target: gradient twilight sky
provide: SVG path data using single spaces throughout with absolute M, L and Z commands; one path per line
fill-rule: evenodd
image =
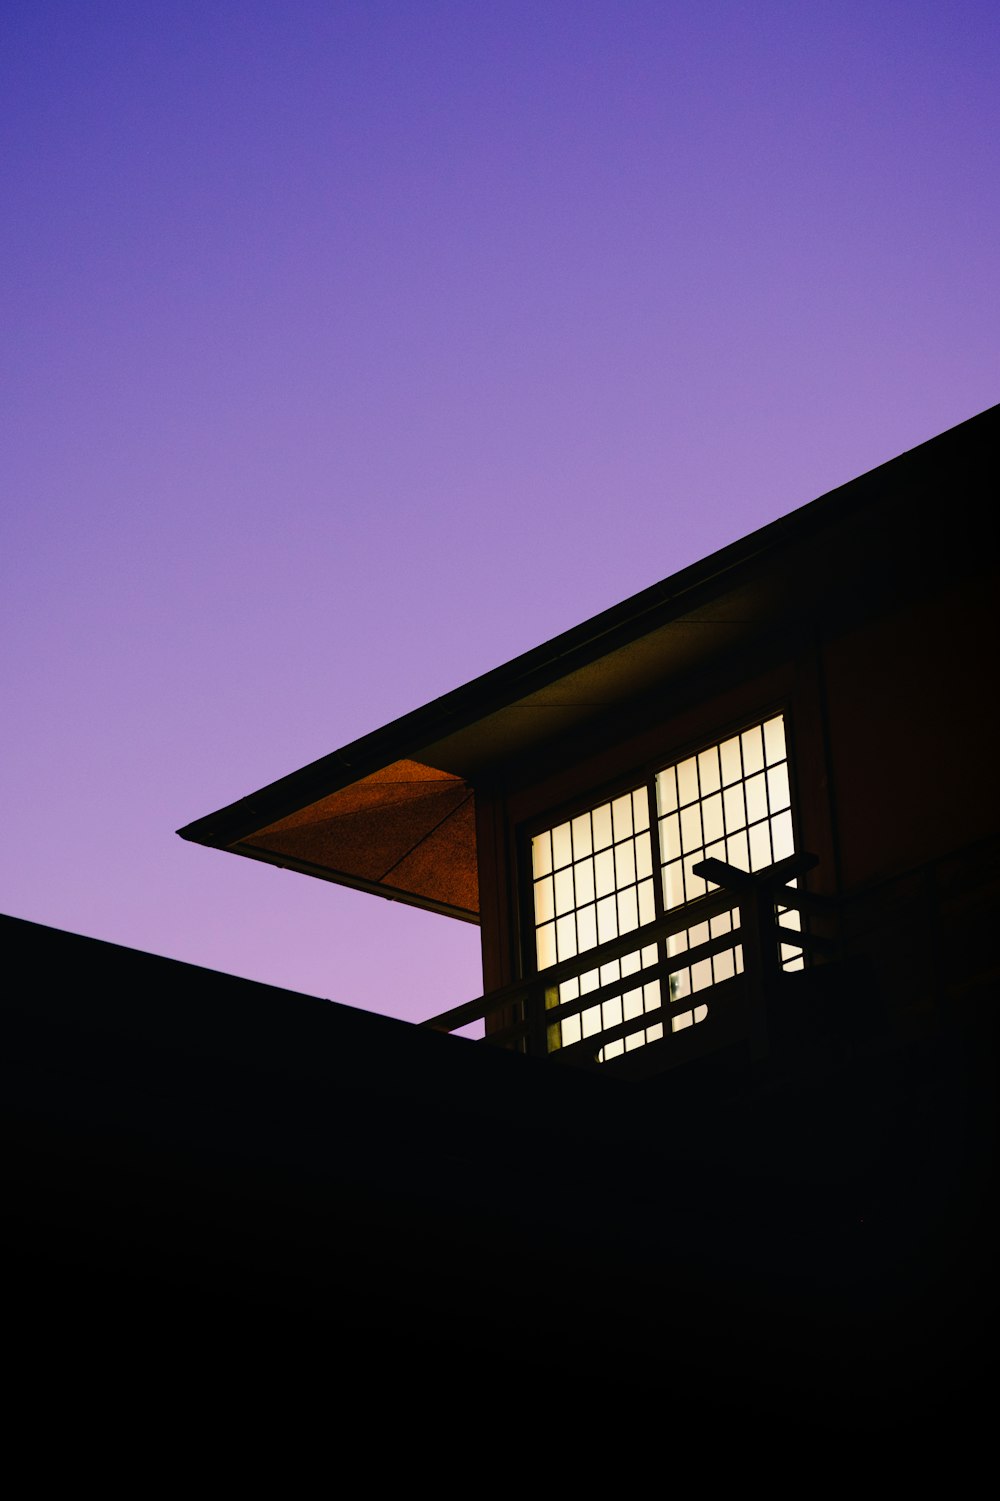
M 5 0 L 0 17 L 2 320 L 3 817 L 0 911 L 378 1011 L 419 1018 L 478 994 L 481 985 L 476 928 L 180 841 L 175 829 L 364 734 L 989 406 L 998 399 L 1000 191 L 1000 9 L 995 0 L 601 0 L 143 0 Z

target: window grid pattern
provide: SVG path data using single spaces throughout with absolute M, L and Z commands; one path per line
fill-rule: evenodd
M 659 771 L 654 779 L 660 877 L 664 910 L 674 910 L 718 887 L 693 874 L 694 864 L 713 856 L 749 873 L 763 868 L 795 851 L 784 721 L 778 714 Z M 641 927 L 656 917 L 653 864 L 657 854 L 650 828 L 648 790 L 644 784 L 533 837 L 531 850 L 537 972 Z M 650 1012 L 661 1012 L 649 1026 L 601 1047 L 596 1055 L 601 1062 L 663 1038 L 661 979 L 641 977 L 662 959 L 677 960 L 690 948 L 738 928 L 739 912 L 724 914 L 548 989 L 547 1008 L 580 999 L 581 1007 L 547 1027 L 549 1051 L 581 1041 Z M 708 1017 L 707 998 L 692 1005 L 692 997 L 743 971 L 742 944 L 695 964 L 671 966 L 669 975 L 670 1031 L 682 1031 Z M 781 944 L 783 968 L 800 969 L 804 962 L 799 949 Z M 586 995 L 622 980 L 622 992 L 587 1006 Z M 800 914 L 779 906 L 782 925 L 800 931 Z
M 541 970 L 634 930 L 654 918 L 653 863 L 646 791 L 643 787 L 601 805 L 537 836 L 532 842 L 532 854 L 537 968 Z
M 664 908 L 671 911 L 719 887 L 693 874 L 693 865 L 712 856 L 748 873 L 761 870 L 795 852 L 784 720 L 779 714 L 660 771 L 655 779 Z M 671 999 L 677 1002 L 743 972 L 742 944 L 722 953 L 670 973 Z M 669 938 L 666 945 L 669 959 L 739 926 L 739 912 L 721 915 Z M 781 963 L 786 970 L 801 968 L 804 962 L 799 949 L 781 944 Z M 784 907 L 777 908 L 784 927 L 801 929 L 801 915 Z M 702 1020 L 708 1009 L 699 1004 L 685 1024 Z
M 531 843 L 536 957 L 539 972 L 555 963 L 582 953 L 655 920 L 654 865 L 647 790 L 643 785 L 536 836 Z M 547 1029 L 549 1050 L 574 1043 L 661 1007 L 659 979 L 643 981 L 639 978 L 622 993 L 566 1015 Z M 660 955 L 655 944 L 584 973 L 547 991 L 546 1002 L 549 1007 L 578 999 L 619 980 L 626 981 L 658 963 Z M 662 1020 L 611 1046 L 625 1052 L 662 1036 Z

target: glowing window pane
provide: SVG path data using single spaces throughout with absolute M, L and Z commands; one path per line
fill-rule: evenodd
M 772 820 L 772 838 L 775 862 L 785 859 L 794 853 L 794 843 L 791 814 L 789 810 L 780 814 Z
M 682 868 L 680 861 L 675 861 L 664 868 L 663 877 L 664 890 L 663 895 L 664 905 L 667 911 L 684 904 L 684 892 Z
M 773 814 L 789 806 L 790 802 L 790 795 L 787 765 L 783 763 L 772 768 L 767 772 L 768 794 L 770 810 Z
M 641 988 L 627 992 L 623 997 L 623 1012 L 625 1020 L 631 1020 L 643 1014 L 643 993 Z
M 711 959 L 706 959 L 698 962 L 691 967 L 691 991 L 698 992 L 712 985 L 712 968 Z
M 655 900 L 652 880 L 648 880 L 641 883 L 638 888 L 639 921 L 640 925 L 644 925 L 655 920 Z
M 535 897 L 535 914 L 536 924 L 542 924 L 552 919 L 555 913 L 552 877 L 547 877 L 535 883 L 534 893 Z
M 700 850 L 703 844 L 702 835 L 700 809 L 699 805 L 695 804 L 684 809 L 681 814 L 681 838 L 682 850 L 686 853 L 696 849 Z
M 754 823 L 767 817 L 768 811 L 767 794 L 764 774 L 762 773 L 747 780 L 745 787 L 747 813 L 748 823 Z
M 595 892 L 598 897 L 607 896 L 615 890 L 614 856 L 612 850 L 608 849 L 603 851 L 595 857 L 594 863 L 595 883 Z
M 721 785 L 721 779 L 718 750 L 713 746 L 710 750 L 700 753 L 697 759 L 698 763 L 700 790 L 702 798 L 718 790 Z
M 557 869 L 570 863 L 572 858 L 571 835 L 570 825 L 565 823 L 552 830 L 553 860 L 553 867 Z
M 536 963 L 539 970 L 546 968 L 556 962 L 555 925 L 550 923 L 538 929 L 536 933 Z
M 637 895 L 634 887 L 619 894 L 618 900 L 619 918 L 619 932 L 623 934 L 633 931 L 639 925 Z
M 590 905 L 579 910 L 577 914 L 577 934 L 579 951 L 583 952 L 597 946 L 597 932 L 596 911 L 594 906 Z
M 557 871 L 554 880 L 555 902 L 556 913 L 561 915 L 571 911 L 575 905 L 574 894 L 573 872 L 571 867 Z
M 680 822 L 678 814 L 671 814 L 661 821 L 660 828 L 661 860 L 666 861 L 677 858 L 681 852 L 680 829 Z
M 743 785 L 739 783 L 725 789 L 724 795 L 724 810 L 726 829 L 731 832 L 739 829 L 746 825 L 746 815 Z
M 720 755 L 723 785 L 727 785 L 740 780 L 743 774 L 740 750 L 739 738 L 735 737 L 722 743 L 720 747 Z
M 719 983 L 733 977 L 735 973 L 734 955 L 730 949 L 713 957 L 714 974 L 715 982 Z
M 732 930 L 732 921 L 730 912 L 725 912 L 712 918 L 709 923 L 710 935 L 713 939 L 724 935 Z
M 658 774 L 656 778 L 657 810 L 659 815 L 665 815 L 677 809 L 677 794 L 675 773 L 672 767 L 667 770 Z
M 535 877 L 546 875 L 551 871 L 551 843 L 549 834 L 547 832 L 532 839 L 532 857 L 533 873 Z
M 702 818 L 705 842 L 709 844 L 722 838 L 724 833 L 723 810 L 722 796 L 716 794 L 706 799 L 702 805 Z
M 562 1046 L 570 1046 L 581 1040 L 581 1024 L 579 1015 L 571 1015 L 563 1018 L 561 1022 Z
M 612 844 L 612 825 L 610 805 L 605 804 L 592 811 L 593 845 L 595 851 L 603 849 Z
M 686 804 L 696 800 L 699 794 L 696 758 L 690 758 L 678 765 L 677 770 L 679 797 L 679 802 L 682 807 Z
M 727 839 L 726 843 L 727 855 L 727 862 L 742 871 L 749 872 L 750 866 L 748 841 L 746 833 L 743 832 Z
M 578 860 L 592 853 L 593 848 L 590 817 L 589 812 L 572 820 L 572 843 L 574 860 Z
M 649 828 L 649 808 L 647 792 L 645 788 L 640 788 L 632 794 L 633 806 L 633 819 L 634 829 L 637 834 Z
M 633 832 L 632 803 L 631 795 L 627 795 L 614 800 L 612 804 L 612 810 L 614 837 L 616 841 L 629 837 Z
M 577 952 L 575 917 L 572 913 L 567 916 L 557 919 L 556 930 L 558 954 L 560 961 L 574 957 Z
M 770 765 L 785 758 L 785 744 L 784 723 L 780 715 L 764 723 L 763 730 L 766 761 Z
M 615 846 L 616 885 L 619 887 L 634 884 L 636 877 L 634 844 L 630 840 Z
M 614 896 L 609 896 L 598 902 L 597 907 L 598 937 L 599 943 L 607 942 L 618 936 L 616 901 Z
M 639 836 L 635 842 L 635 854 L 636 876 L 640 880 L 652 875 L 652 853 L 650 837 L 647 833 Z
M 759 725 L 742 733 L 741 739 L 744 768 L 744 775 L 748 776 L 764 769 L 764 750 L 762 733 Z
M 593 859 L 584 859 L 574 867 L 576 900 L 578 905 L 584 905 L 592 901 L 595 895 L 594 864 Z
M 749 830 L 750 860 L 750 870 L 757 871 L 764 869 L 772 863 L 771 842 L 768 826 L 765 822 L 754 826 Z

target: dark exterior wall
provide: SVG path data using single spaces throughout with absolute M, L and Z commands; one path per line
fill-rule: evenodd
M 1000 788 L 995 767 L 998 721 L 995 685 L 995 587 L 989 577 L 974 574 L 907 601 L 879 618 L 870 618 L 828 641 L 824 654 L 831 756 L 844 900 L 844 931 L 848 955 L 862 957 L 884 994 L 892 999 L 898 1028 L 921 1023 L 997 980 L 997 963 L 990 938 L 1000 895 Z
M 916 599 L 880 619 L 868 620 L 829 643 L 824 651 L 832 760 L 837 797 L 844 884 L 850 889 L 896 875 L 975 843 L 1000 831 L 1000 780 L 996 767 L 998 717 L 995 656 L 986 643 L 996 644 L 996 595 L 989 579 L 974 579 L 940 589 L 933 598 Z

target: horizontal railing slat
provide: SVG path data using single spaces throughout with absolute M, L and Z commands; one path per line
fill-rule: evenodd
M 550 987 L 667 937 L 673 936 L 738 906 L 738 895 L 720 890 L 700 898 L 618 938 L 549 967 L 535 976 L 503 987 L 430 1018 L 420 1025 L 433 1029 L 449 1031 L 479 1019 L 491 1012 L 524 999 L 539 986 Z
M 703 861 L 695 870 L 710 879 L 726 881 L 726 885 L 641 927 L 549 967 L 538 974 L 497 989 L 426 1020 L 423 1027 L 450 1032 L 507 1008 L 520 1008 L 521 1014 L 513 1022 L 488 1034 L 487 1040 L 496 1046 L 519 1042 L 533 1032 L 539 1033 L 563 1019 L 619 997 L 659 977 L 665 984 L 670 976 L 745 942 L 742 922 L 728 932 L 546 1009 L 540 1015 L 526 1014 L 528 1004 L 535 998 L 541 1007 L 543 994 L 569 981 L 741 907 L 756 889 L 755 901 L 771 899 L 773 906 L 805 912 L 833 912 L 836 901 L 783 884 L 816 864 L 815 856 L 799 853 L 751 876 L 715 860 Z M 656 1016 L 669 1020 L 669 1002 L 661 1005 L 621 1026 L 600 1031 L 556 1051 L 570 1057 L 600 1037 L 599 1047 L 655 1023 Z M 815 954 L 832 954 L 838 947 L 832 940 L 783 926 L 777 913 L 773 914 L 775 943 Z M 683 999 L 695 1006 L 697 994 Z M 722 981 L 705 988 L 715 993 Z

